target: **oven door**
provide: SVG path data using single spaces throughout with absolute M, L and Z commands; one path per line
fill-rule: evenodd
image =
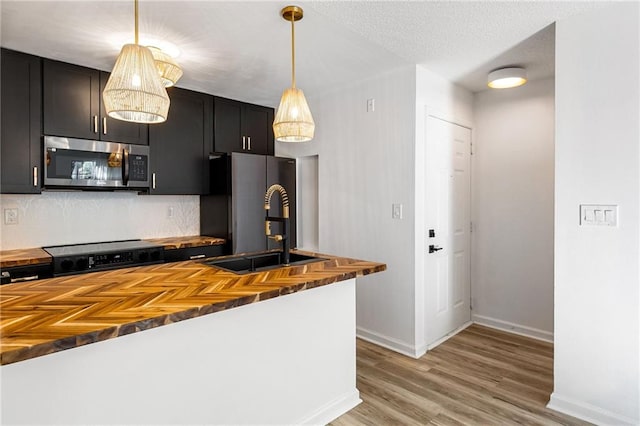
M 128 188 L 142 189 L 149 188 L 149 147 L 145 146 L 133 145 L 58 137 L 44 136 L 44 152 L 45 164 L 44 183 L 45 187 L 76 187 L 88 189 L 101 188 L 109 189 Z

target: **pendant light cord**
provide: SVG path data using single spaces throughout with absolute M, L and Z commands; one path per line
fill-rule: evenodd
M 135 44 L 137 45 L 139 44 L 138 29 L 138 0 L 134 0 L 134 9 L 135 25 L 134 29 L 135 39 Z
M 295 77 L 295 40 L 294 21 L 295 21 L 293 12 L 292 14 L 291 12 L 291 28 L 292 38 L 291 36 L 292 44 L 292 88 L 296 88 Z

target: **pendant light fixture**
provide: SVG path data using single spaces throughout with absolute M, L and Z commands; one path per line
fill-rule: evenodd
M 302 8 L 295 6 L 287 6 L 281 10 L 281 16 L 286 20 L 291 22 L 291 40 L 292 62 L 292 83 L 291 87 L 284 90 L 273 124 L 273 128 L 275 139 L 281 142 L 303 142 L 310 141 L 314 136 L 315 124 L 302 90 L 296 88 L 295 75 L 295 39 L 294 22 L 302 19 L 303 15 Z
M 492 71 L 488 76 L 488 87 L 496 89 L 511 88 L 523 85 L 527 82 L 526 70 L 524 68 L 516 67 L 511 67 L 507 68 L 503 68 Z
M 103 92 L 103 97 L 106 113 L 114 119 L 139 123 L 160 123 L 165 121 L 167 117 L 170 101 L 157 69 L 151 50 L 144 46 L 138 44 L 138 0 L 134 0 L 135 30 L 135 44 L 124 44 Z
M 172 57 L 161 49 L 154 46 L 147 46 L 151 52 L 155 62 L 158 72 L 165 87 L 170 87 L 176 84 L 176 83 L 181 77 L 183 73 L 182 69 L 180 67 Z

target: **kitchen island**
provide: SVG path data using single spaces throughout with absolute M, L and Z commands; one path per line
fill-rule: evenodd
M 383 271 L 386 265 L 332 256 L 320 255 L 327 260 L 238 276 L 196 260 L 131 268 L 6 285 L 1 288 L 2 423 L 201 423 L 320 423 L 329 421 L 360 402 L 355 384 L 355 277 Z

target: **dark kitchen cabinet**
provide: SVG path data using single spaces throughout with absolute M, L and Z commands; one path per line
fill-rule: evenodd
M 200 197 L 200 213 L 201 235 L 215 235 L 227 239 L 227 253 L 232 254 L 263 251 L 269 248 L 281 248 L 282 244 L 268 239 L 265 234 L 265 218 L 264 199 L 267 188 L 276 182 L 284 187 L 289 197 L 290 205 L 290 236 L 291 248 L 296 247 L 296 164 L 294 159 L 251 154 L 233 153 L 210 160 L 211 180 L 210 195 Z M 270 216 L 282 216 L 280 197 L 276 192 L 271 199 Z M 272 222 L 272 235 L 282 233 L 281 223 Z
M 214 143 L 215 151 L 227 153 L 236 152 L 269 155 L 274 155 L 274 139 L 272 127 L 275 111 L 271 108 L 250 104 L 224 98 L 215 97 L 214 118 Z
M 42 96 L 41 71 L 41 59 L 34 56 L 5 49 L 1 50 L 1 124 L 1 138 L 0 142 L 1 156 L 1 165 L 0 188 L 2 193 L 41 193 L 40 176 L 42 172 L 41 121 L 41 100 Z
M 112 119 L 106 115 L 102 100 L 102 92 L 109 77 L 108 73 L 67 63 L 45 59 L 43 66 L 43 106 L 44 134 L 48 135 L 136 144 L 148 145 L 148 125 L 128 122 Z
M 101 70 L 100 75 L 100 89 L 99 93 L 100 105 L 100 140 L 143 145 L 148 145 L 148 132 L 149 126 L 146 124 L 139 124 L 111 118 L 106 113 L 102 99 L 102 95 L 110 74 Z
M 173 249 L 164 249 L 164 262 L 176 262 L 188 260 L 193 260 L 220 256 L 224 255 L 224 245 L 215 245 L 211 246 L 202 246 Z
M 149 133 L 151 186 L 150 193 L 161 195 L 196 195 L 205 194 L 209 192 L 208 158 L 213 142 L 213 96 L 174 87 L 168 90 L 171 101 L 167 122 L 150 126 Z

